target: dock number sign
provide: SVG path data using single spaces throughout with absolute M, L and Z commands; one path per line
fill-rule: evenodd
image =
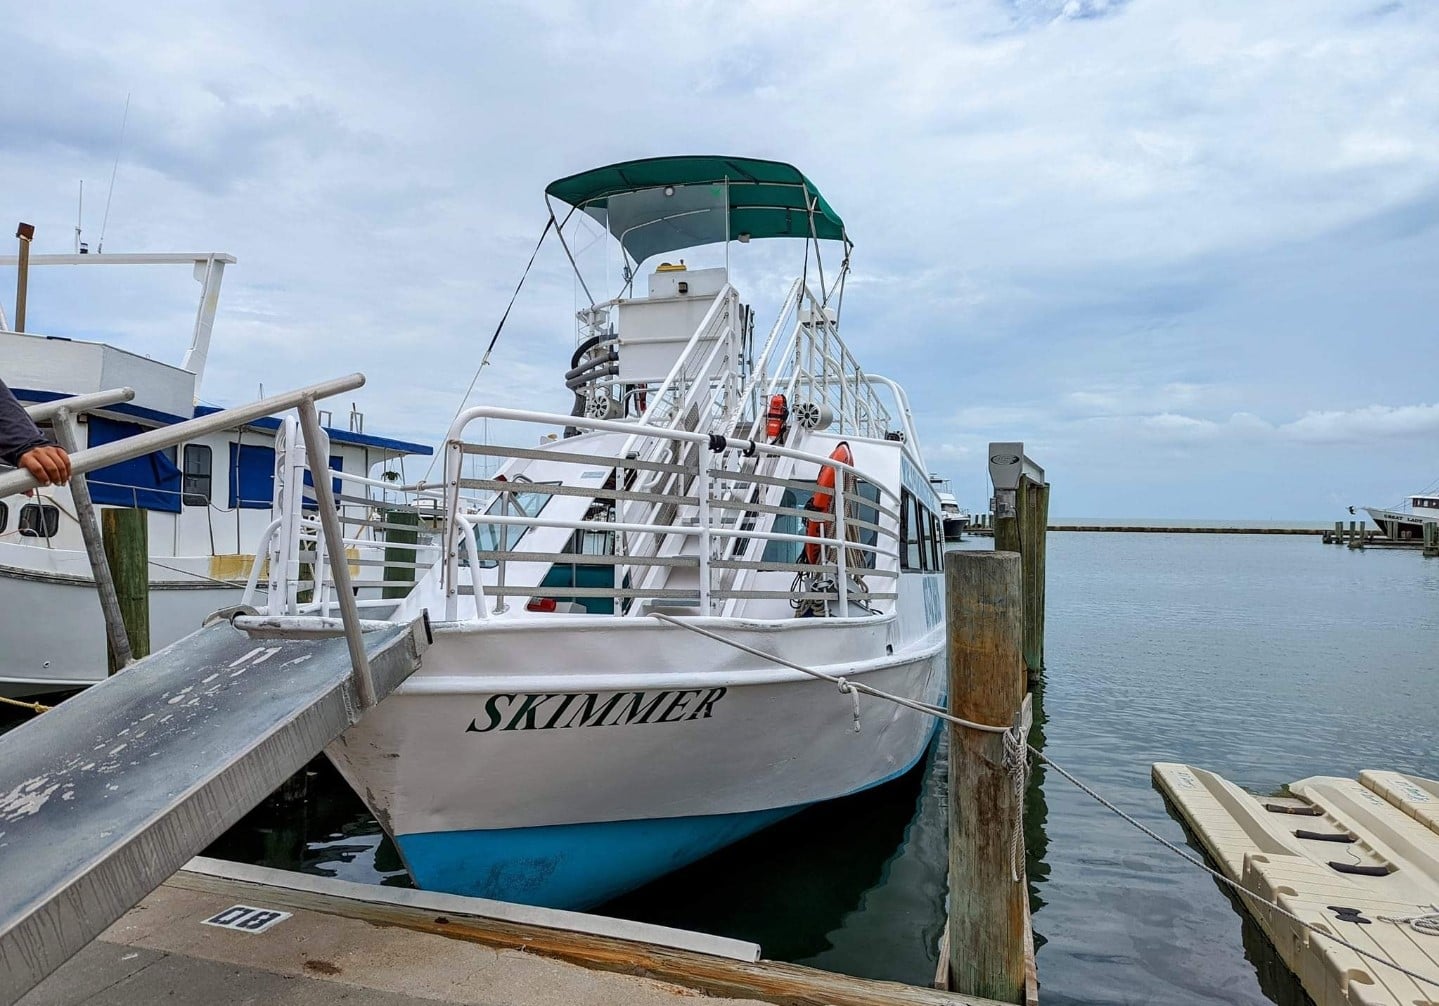
M 280 922 L 290 917 L 292 913 L 278 911 L 243 905 L 234 905 L 203 921 L 203 924 L 255 934 L 263 932 Z

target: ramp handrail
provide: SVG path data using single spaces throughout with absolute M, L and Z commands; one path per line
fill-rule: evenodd
M 103 445 L 78 451 L 71 455 L 71 472 L 81 474 L 147 454 L 198 436 L 230 429 L 267 416 L 362 387 L 365 382 L 364 374 L 354 374 L 322 382 L 194 419 L 155 429 Z M 0 498 L 39 488 L 39 483 L 28 471 L 18 470 L 0 474 Z M 73 403 L 66 399 L 56 404 L 73 408 Z
M 50 421 L 63 410 L 68 410 L 73 416 L 133 400 L 136 392 L 131 388 L 125 387 L 97 392 L 75 395 L 46 402 L 25 406 L 26 411 L 30 418 L 37 423 Z

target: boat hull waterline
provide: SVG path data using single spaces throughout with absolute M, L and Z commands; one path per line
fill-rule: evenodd
M 428 889 L 562 908 L 587 908 L 668 873 L 814 803 L 851 794 L 896 778 L 919 761 L 935 733 L 934 718 L 888 703 L 862 698 L 857 732 L 853 700 L 830 684 L 675 628 L 640 619 L 618 644 L 599 649 L 545 646 L 545 626 L 515 626 L 522 631 L 452 631 L 440 624 L 422 671 L 327 750 L 394 839 L 416 883 Z M 941 629 L 907 652 L 885 653 L 885 619 L 811 628 L 799 620 L 782 628 L 715 618 L 706 625 L 762 650 L 900 694 L 938 703 L 945 689 Z M 502 675 L 475 671 L 482 652 L 485 666 L 507 668 Z M 869 660 L 845 659 L 844 650 L 873 654 Z

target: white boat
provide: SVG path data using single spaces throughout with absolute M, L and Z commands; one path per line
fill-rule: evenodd
M 197 629 L 208 613 L 238 603 L 255 557 L 246 550 L 271 522 L 277 419 L 267 418 L 239 430 L 203 437 L 170 449 L 91 473 L 86 481 L 96 507 L 135 506 L 147 510 L 151 569 L 150 639 L 156 650 Z M 135 398 L 79 418 L 82 446 L 96 446 L 218 410 L 197 402 L 210 344 L 224 270 L 235 258 L 221 253 L 36 255 L 29 258 L 30 266 L 191 266 L 202 291 L 188 350 L 176 364 L 162 362 L 106 342 L 11 330 L 0 312 L 0 372 L 23 404 L 37 404 L 122 387 L 133 388 Z M 42 488 L 34 497 L 0 502 L 0 695 L 13 696 L 77 688 L 102 680 L 108 667 L 105 629 L 71 490 L 59 486 Z M 356 480 L 406 454 L 431 454 L 431 448 L 364 433 L 362 415 L 352 411 L 347 428 L 330 430 L 333 467 Z M 31 312 L 51 313 L 32 299 Z
M 438 530 L 416 550 L 419 582 L 398 605 L 361 601 L 368 617 L 408 621 L 428 610 L 434 634 L 422 668 L 327 751 L 391 836 L 420 887 L 549 906 L 588 907 L 630 889 L 808 806 L 894 780 L 923 757 L 935 730 L 930 716 L 845 693 L 785 662 L 936 703 L 945 689 L 940 513 L 902 388 L 862 370 L 837 331 L 849 245 L 840 219 L 801 172 L 785 164 L 742 158 L 676 157 L 615 164 L 553 182 L 546 194 L 612 243 L 616 296 L 584 307 L 567 384 L 577 397 L 573 416 L 480 406 L 460 413 L 447 434 L 444 484 L 412 487 L 411 505 Z M 794 260 L 809 265 L 755 338 L 755 311 L 730 281 L 729 256 L 749 242 L 782 237 L 808 239 Z M 290 603 L 293 592 L 273 592 L 267 614 L 308 616 L 334 604 L 332 586 L 318 602 Z M 479 457 L 501 463 L 489 478 L 466 477 L 464 461 Z M 295 569 L 278 536 L 270 538 L 272 569 Z M 504 420 L 509 438 L 477 443 L 477 430 Z
M 1439 523 L 1439 495 L 1420 494 L 1410 497 L 1407 507 L 1391 509 L 1364 507 L 1365 511 L 1386 536 L 1395 540 L 1422 540 L 1425 525 Z
M 931 484 L 935 489 L 939 503 L 944 539 L 948 541 L 962 541 L 962 532 L 970 525 L 970 513 L 960 507 L 953 493 L 949 480 L 932 473 L 929 478 Z

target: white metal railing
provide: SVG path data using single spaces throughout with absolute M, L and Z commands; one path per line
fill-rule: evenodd
M 735 601 L 777 598 L 838 602 L 844 611 L 852 600 L 892 600 L 893 592 L 870 591 L 860 578 L 898 576 L 898 497 L 849 464 L 789 447 L 678 429 L 637 430 L 635 424 L 492 407 L 475 407 L 458 415 L 446 436 L 445 568 L 442 579 L 448 620 L 456 619 L 466 586 L 481 596 L 480 561 L 493 562 L 497 581 L 488 588 L 501 612 L 505 597 L 610 597 L 627 602 L 637 598 L 693 598 L 701 610 L 711 614 L 718 602 L 733 611 Z M 561 451 L 541 452 L 560 462 L 599 466 L 612 473 L 612 488 L 463 478 L 463 458 L 468 454 L 487 454 L 491 448 L 464 441 L 468 424 L 481 419 L 498 419 L 622 434 L 628 442 L 651 440 L 687 447 L 693 460 L 663 462 L 620 456 Z M 553 496 L 581 496 L 612 503 L 615 518 L 569 520 L 537 515 L 474 512 L 460 505 L 459 490 L 466 488 L 512 494 L 521 488 L 526 493 Z M 811 487 L 792 471 L 794 463 L 836 468 L 833 516 L 756 501 L 751 493 L 734 499 L 714 495 L 715 480 L 762 485 L 782 491 L 788 486 Z M 495 548 L 479 549 L 474 543 L 474 528 L 486 525 L 524 529 L 546 527 L 614 534 L 625 541 L 604 558 L 557 551 L 531 552 L 513 546 L 524 541 L 523 535 L 494 534 Z M 506 585 L 505 563 L 516 561 L 612 565 L 615 570 L 612 587 Z M 809 589 L 765 591 L 718 583 L 718 570 L 779 570 L 804 575 Z M 819 561 L 806 563 L 736 557 L 748 541 L 797 543 L 819 549 Z M 748 456 L 789 460 L 788 478 L 725 468 L 733 459 Z M 816 533 L 788 533 L 759 526 L 781 516 L 817 522 Z M 656 472 L 671 477 L 664 485 L 627 489 L 626 471 Z M 694 586 L 674 586 L 673 570 L 689 568 L 697 573 Z M 874 488 L 876 499 L 858 497 L 853 487 L 861 478 Z M 470 584 L 462 583 L 462 549 L 468 551 Z M 624 575 L 631 566 L 642 574 L 639 582 L 627 587 Z M 873 520 L 861 521 L 851 515 L 858 508 L 869 508 Z M 486 606 L 477 596 L 476 614 Z
M 328 470 L 328 440 L 319 424 L 315 401 L 361 387 L 366 382 L 363 375 L 356 373 L 146 432 L 87 449 L 70 449 L 72 477 L 173 446 L 194 438 L 238 427 L 293 408 L 299 412 L 299 424 L 304 429 L 309 468 L 320 473 Z M 362 707 L 369 708 L 376 700 L 368 657 L 363 642 L 359 617 L 344 558 L 336 504 L 328 478 L 316 479 L 314 487 L 318 515 L 327 540 L 346 641 L 354 673 L 355 688 Z M 37 480 L 26 470 L 0 473 L 0 498 L 38 488 Z M 57 414 L 61 427 L 72 431 L 67 410 Z M 97 580 L 109 572 L 98 572 L 100 562 L 92 554 Z M 303 495 L 297 494 L 296 510 Z

